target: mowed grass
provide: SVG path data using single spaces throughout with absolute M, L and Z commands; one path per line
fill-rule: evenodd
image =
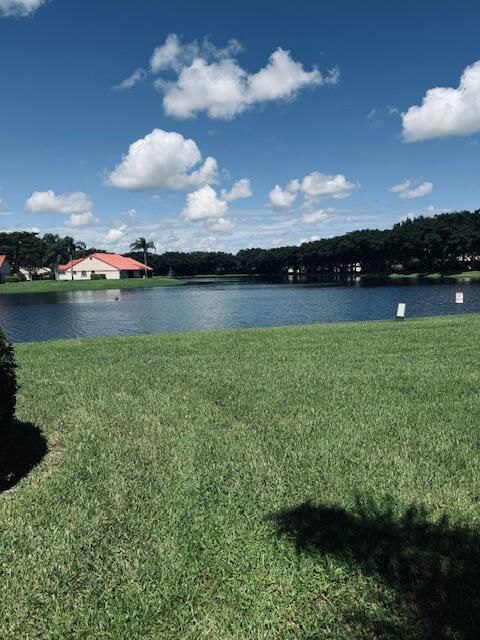
M 423 279 L 421 278 L 437 280 L 444 279 L 463 280 L 461 281 L 470 280 L 476 280 L 480 279 L 480 271 L 476 270 L 470 270 L 472 271 L 454 272 L 450 272 L 446 273 L 442 272 L 427 272 L 405 273 L 392 273 L 387 276 L 391 279 Z
M 115 280 L 90 280 L 80 281 L 76 280 L 72 281 L 41 280 L 20 282 L 9 282 L 0 284 L 0 294 L 16 294 L 39 293 L 85 290 L 124 289 L 179 285 L 184 283 L 175 279 L 161 276 L 156 276 L 145 279 L 141 278 L 130 278 Z
M 205 638 L 233 639 L 476 638 L 479 630 L 480 524 L 480 315 L 462 317 L 271 329 L 63 341 L 16 345 L 20 385 L 18 419 L 36 425 L 48 439 L 49 452 L 27 477 L 0 496 L 0 638 L 190 639 Z

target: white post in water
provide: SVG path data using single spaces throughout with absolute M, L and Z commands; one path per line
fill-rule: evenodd
M 455 295 L 455 300 L 456 304 L 463 304 L 464 300 L 464 296 L 463 292 L 459 292 L 457 291 Z
M 403 320 L 405 319 L 406 305 L 405 303 L 398 303 L 396 318 L 398 320 Z

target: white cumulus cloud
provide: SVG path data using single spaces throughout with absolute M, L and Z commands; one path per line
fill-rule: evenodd
M 167 36 L 164 44 L 155 48 L 150 60 L 150 68 L 153 73 L 158 73 L 164 70 L 174 70 L 178 72 L 182 67 L 191 64 L 195 58 L 200 58 L 218 60 L 233 56 L 240 52 L 242 48 L 239 42 L 234 39 L 230 39 L 225 48 L 218 48 L 206 37 L 200 43 L 196 40 L 185 44 L 181 42 L 181 38 L 177 34 L 173 33 Z
M 337 199 L 349 197 L 353 190 L 359 187 L 359 184 L 348 180 L 343 174 L 330 175 L 321 173 L 317 171 L 309 174 L 300 180 L 296 179 L 291 180 L 283 190 L 277 183 L 269 194 L 270 203 L 273 209 L 279 211 L 289 209 L 295 201 L 299 193 L 303 194 L 305 201 L 305 206 L 310 206 L 319 199 L 329 197 Z
M 270 101 L 287 100 L 294 98 L 300 90 L 309 87 L 338 84 L 339 70 L 335 68 L 324 74 L 315 66 L 310 70 L 306 70 L 303 64 L 293 59 L 289 51 L 278 47 L 270 56 L 265 66 L 254 73 L 250 73 L 239 64 L 237 56 L 243 48 L 237 40 L 231 39 L 224 48 L 217 47 L 206 38 L 200 42 L 195 40 L 184 44 L 178 34 L 169 34 L 161 46 L 156 47 L 150 59 L 150 73 L 157 76 L 152 85 L 163 94 L 163 107 L 167 114 L 180 119 L 191 118 L 204 111 L 210 118 L 230 119 L 254 105 Z M 137 69 L 131 76 L 117 86 L 121 89 L 129 89 L 143 79 L 144 69 Z
M 110 228 L 104 238 L 104 242 L 109 245 L 116 244 L 124 240 L 125 236 L 128 231 L 128 227 L 126 224 L 122 224 L 116 227 Z
M 210 118 L 231 119 L 246 108 L 245 93 L 245 72 L 238 66 L 234 60 L 226 59 L 219 62 L 209 63 L 201 58 L 196 58 L 191 65 L 182 69 L 175 83 L 157 82 L 155 85 L 157 89 L 164 92 L 163 104 L 165 112 L 169 115 L 181 119 L 185 119 L 193 117 L 199 112 L 205 111 Z
M 90 226 L 94 224 L 98 224 L 99 220 L 92 212 L 88 211 L 83 213 L 71 214 L 66 224 L 68 226 L 77 228 L 82 227 Z
M 399 193 L 403 192 L 407 190 L 411 187 L 412 183 L 411 180 L 407 179 L 402 182 L 396 185 L 392 186 L 389 190 L 390 192 L 395 193 Z
M 41 192 L 35 191 L 27 200 L 25 204 L 26 209 L 34 213 L 53 213 L 74 214 L 83 213 L 92 209 L 92 202 L 88 195 L 82 192 L 75 192 L 68 194 L 57 194 L 52 190 Z
M 99 220 L 92 212 L 93 204 L 89 196 L 83 192 L 76 192 L 64 194 L 57 194 L 52 190 L 41 192 L 33 192 L 31 196 L 26 200 L 25 208 L 31 212 L 37 214 L 43 213 L 54 214 L 68 214 L 69 218 L 66 224 L 72 227 L 84 227 L 99 223 Z
M 217 161 L 213 158 L 208 156 L 202 164 L 202 156 L 198 147 L 192 139 L 184 138 L 180 133 L 154 129 L 151 133 L 131 144 L 128 151 L 114 170 L 106 176 L 106 183 L 117 188 L 136 190 L 142 190 L 158 188 L 167 188 L 175 190 L 187 190 L 215 182 L 217 178 Z
M 338 79 L 338 71 L 324 77 L 316 67 L 310 71 L 305 71 L 302 64 L 293 60 L 289 52 L 280 48 L 272 53 L 266 66 L 254 74 L 249 74 L 231 57 L 219 61 L 209 62 L 203 58 L 195 58 L 191 64 L 181 69 L 176 80 L 170 83 L 164 81 L 156 83 L 157 89 L 164 92 L 163 104 L 166 114 L 182 119 L 190 118 L 203 111 L 211 118 L 230 119 L 255 104 L 267 101 L 293 98 L 298 91 L 308 86 L 317 86 L 325 84 L 335 84 Z
M 352 191 L 359 186 L 358 184 L 347 180 L 343 174 L 329 175 L 318 172 L 314 172 L 303 178 L 299 189 L 304 193 L 307 198 L 312 199 L 320 197 L 332 197 L 336 199 L 345 198 L 351 195 Z
M 0 16 L 27 16 L 32 14 L 45 3 L 46 0 L 0 0 Z
M 289 98 L 295 95 L 297 91 L 310 85 L 335 85 L 339 79 L 339 71 L 335 69 L 324 77 L 315 66 L 311 71 L 305 71 L 302 64 L 293 60 L 289 51 L 279 48 L 272 53 L 266 66 L 253 75 L 248 76 L 247 102 L 252 103 Z
M 280 211 L 286 210 L 290 208 L 296 200 L 297 194 L 296 192 L 292 192 L 289 188 L 283 189 L 278 184 L 270 191 L 269 196 L 270 203 L 273 209 Z
M 220 48 L 215 46 L 208 38 L 204 38 L 202 42 L 195 40 L 184 44 L 176 33 L 170 33 L 166 38 L 165 43 L 155 49 L 150 60 L 150 68 L 153 74 L 168 69 L 179 72 L 181 68 L 190 64 L 197 58 L 202 58 L 208 60 L 220 60 L 234 56 L 242 50 L 242 46 L 235 38 L 231 38 L 228 42 L 226 47 Z
M 75 227 L 76 228 L 90 226 L 94 224 L 99 224 L 99 219 L 90 211 L 82 213 L 77 213 L 71 214 L 67 223 L 67 226 Z
M 402 182 L 390 188 L 389 191 L 393 193 L 397 193 L 400 198 L 407 199 L 413 199 L 417 198 L 422 197 L 431 193 L 433 189 L 433 183 L 429 182 L 424 182 L 420 184 L 416 185 L 411 180 L 407 179 Z
M 231 202 L 240 199 L 251 197 L 252 195 L 250 180 L 247 177 L 236 182 L 233 186 L 229 191 L 222 189 L 221 194 L 222 199 L 227 202 Z
M 403 139 L 408 142 L 451 136 L 472 134 L 480 131 L 480 60 L 464 69 L 458 88 L 446 87 L 435 87 L 427 91 L 420 106 L 412 106 L 402 115 L 403 131 Z
M 210 185 L 206 185 L 187 195 L 186 204 L 182 212 L 182 217 L 187 220 L 192 221 L 208 220 L 217 218 L 220 219 L 224 217 L 228 210 L 228 204 L 220 198 L 214 189 Z
M 311 212 L 307 212 L 302 215 L 301 222 L 305 224 L 315 224 L 323 222 L 328 218 L 329 212 L 323 209 L 321 209 Z
M 181 53 L 181 43 L 179 37 L 175 34 L 169 34 L 164 44 L 155 48 L 150 60 L 150 65 L 152 72 L 157 73 L 165 69 L 173 68 L 177 67 L 178 59 Z

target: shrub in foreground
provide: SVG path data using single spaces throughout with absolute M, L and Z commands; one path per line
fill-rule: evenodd
M 15 363 L 13 347 L 1 329 L 0 330 L 0 428 L 6 426 L 13 418 L 15 411 L 17 384 L 16 383 Z

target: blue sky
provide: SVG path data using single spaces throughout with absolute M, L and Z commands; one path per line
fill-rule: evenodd
M 360 228 L 385 228 L 407 216 L 480 207 L 480 48 L 478 37 L 480 3 L 472 1 L 431 1 L 388 3 L 381 0 L 283 3 L 267 1 L 223 4 L 178 0 L 174 5 L 146 0 L 46 0 L 0 0 L 0 230 L 29 229 L 70 235 L 99 247 L 121 252 L 140 234 L 154 240 L 158 251 L 205 249 L 237 250 L 249 246 L 276 246 L 329 236 Z

